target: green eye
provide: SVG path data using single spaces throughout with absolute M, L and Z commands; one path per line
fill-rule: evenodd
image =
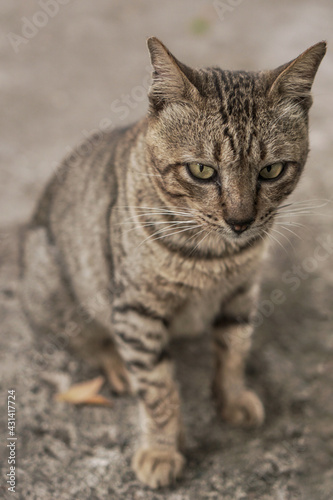
M 205 180 L 211 179 L 215 174 L 215 170 L 212 167 L 206 166 L 200 163 L 193 162 L 188 164 L 187 165 L 187 166 L 190 172 L 194 177 Z
M 284 164 L 282 162 L 278 162 L 271 165 L 269 165 L 265 167 L 260 171 L 259 176 L 264 179 L 274 179 L 278 177 L 282 172 L 284 168 Z

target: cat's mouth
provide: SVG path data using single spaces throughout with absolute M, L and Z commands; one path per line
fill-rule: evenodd
M 253 223 L 246 228 L 241 231 L 234 230 L 227 227 L 221 228 L 221 234 L 223 234 L 223 238 L 228 240 L 230 242 L 238 244 L 242 246 L 251 244 L 258 241 L 262 241 L 266 239 L 273 224 L 273 218 L 269 219 L 271 220 L 265 222 L 265 224 L 259 223 Z
M 220 220 L 217 219 L 213 220 L 209 217 L 201 216 L 201 220 L 200 223 L 206 227 L 206 233 L 214 233 L 225 242 L 242 247 L 254 244 L 255 242 L 265 240 L 270 233 L 270 231 L 274 223 L 274 210 L 271 210 L 263 217 L 258 216 L 254 219 L 246 221 L 242 224 L 238 224 L 233 221 L 227 221 L 221 218 Z
M 255 220 L 239 221 L 230 220 L 219 223 L 218 222 L 214 222 L 209 218 L 201 217 L 200 223 L 206 226 L 208 233 L 213 231 L 219 234 L 223 239 L 231 242 L 246 243 L 252 240 L 256 240 L 262 237 L 265 232 L 262 225 L 257 225 Z
M 224 228 L 223 233 L 224 237 L 229 240 L 233 242 L 245 243 L 251 240 L 257 239 L 261 236 L 260 232 L 256 227 L 252 226 L 246 228 L 242 230 L 236 230 L 230 229 L 227 227 Z

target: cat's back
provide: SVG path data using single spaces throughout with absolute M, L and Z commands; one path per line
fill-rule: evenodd
M 41 196 L 38 206 L 33 218 L 34 225 L 49 226 L 50 231 L 56 236 L 58 223 L 63 228 L 69 219 L 84 219 L 91 221 L 101 205 L 112 202 L 117 193 L 117 180 L 115 164 L 117 160 L 117 149 L 121 149 L 121 143 L 126 141 L 126 137 L 131 127 L 127 127 L 102 133 L 97 139 L 92 136 L 73 149 L 57 168 Z M 85 213 L 87 209 L 89 213 Z
M 94 144 L 91 137 L 71 153 L 58 168 L 44 192 L 34 216 L 32 226 L 44 227 L 47 233 L 49 242 L 57 252 L 62 271 L 80 303 L 86 303 L 88 308 L 91 297 L 103 292 L 109 287 L 112 262 L 110 249 L 109 220 L 112 209 L 117 202 L 119 178 L 126 170 L 132 143 L 136 133 L 137 125 L 105 132 L 102 138 Z

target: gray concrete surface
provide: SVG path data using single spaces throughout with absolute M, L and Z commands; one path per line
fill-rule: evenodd
M 45 182 L 66 152 L 107 120 L 114 125 L 132 122 L 146 111 L 147 103 L 142 96 L 149 72 L 145 38 L 151 34 L 160 37 L 181 60 L 195 66 L 214 64 L 227 68 L 255 69 L 273 67 L 289 60 L 320 39 L 328 39 L 329 48 L 314 85 L 314 106 L 311 112 L 311 151 L 306 172 L 292 200 L 332 199 L 333 111 L 332 85 L 333 73 L 332 29 L 333 9 L 331 0 L 301 1 L 226 0 L 220 3 L 219 17 L 213 1 L 149 1 L 65 0 L 15 2 L 3 0 L 0 5 L 1 38 L 0 91 L 1 110 L 0 189 L 0 270 L 1 475 L 0 497 L 43 500 L 158 499 L 184 500 L 209 499 L 240 500 L 331 500 L 333 496 L 333 337 L 333 248 L 329 244 L 332 233 L 332 205 L 311 209 L 312 214 L 291 218 L 306 227 L 293 228 L 297 236 L 283 230 L 284 236 L 275 234 L 285 250 L 273 240 L 264 271 L 264 282 L 257 332 L 248 368 L 251 383 L 263 397 L 267 410 L 267 420 L 262 430 L 242 432 L 218 422 L 209 397 L 210 350 L 204 338 L 176 344 L 174 349 L 184 402 L 184 415 L 188 431 L 187 466 L 183 479 L 172 489 L 152 493 L 137 482 L 129 466 L 137 435 L 135 402 L 130 398 L 116 399 L 114 408 L 72 407 L 53 401 L 53 393 L 71 383 L 89 379 L 99 374 L 48 338 L 35 340 L 20 311 L 16 296 L 18 286 L 16 225 L 26 221 Z M 17 495 L 7 491 L 7 389 L 15 389 L 17 398 Z M 276 288 L 283 293 L 284 303 L 273 304 L 271 294 Z M 110 394 L 106 385 L 102 393 Z

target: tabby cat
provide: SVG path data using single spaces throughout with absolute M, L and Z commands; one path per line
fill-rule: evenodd
M 264 419 L 264 407 L 256 394 L 247 388 L 244 379 L 244 363 L 250 344 L 259 285 L 258 280 L 267 238 L 278 207 L 294 189 L 301 175 L 308 153 L 308 112 L 312 102 L 310 92 L 314 77 L 326 50 L 325 42 L 317 43 L 292 61 L 273 70 L 259 72 L 225 71 L 217 67 L 193 69 L 178 61 L 156 37 L 147 40 L 153 69 L 148 116 L 133 125 L 105 133 L 97 145 L 87 147 L 84 155 L 71 154 L 48 185 L 25 235 L 22 260 L 23 306 L 34 328 L 63 335 L 79 348 L 85 338 L 88 353 L 106 372 L 113 387 L 119 393 L 129 390 L 137 395 L 140 407 L 141 442 L 133 458 L 133 468 L 139 480 L 153 488 L 168 485 L 180 476 L 184 463 L 180 399 L 168 345 L 171 336 L 178 332 L 211 332 L 215 355 L 215 371 L 212 387 L 220 416 L 233 425 L 260 425 Z

